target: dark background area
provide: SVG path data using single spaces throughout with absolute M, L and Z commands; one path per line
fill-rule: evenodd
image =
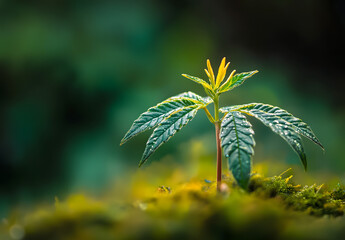
M 77 0 L 22 1 L 0 0 L 0 102 L 1 106 L 0 159 L 0 214 L 6 214 L 11 206 L 41 199 L 47 199 L 80 189 L 89 189 L 100 193 L 114 178 L 121 182 L 127 171 L 136 170 L 149 133 L 140 135 L 120 148 L 119 142 L 137 116 L 151 106 L 171 96 L 189 90 L 204 95 L 202 88 L 182 77 L 181 72 L 205 78 L 203 70 L 209 57 L 215 69 L 224 55 L 231 62 L 230 68 L 240 72 L 258 69 L 259 73 L 240 88 L 222 96 L 221 106 L 253 102 L 263 102 L 280 106 L 306 121 L 318 136 L 327 149 L 324 154 L 315 146 L 305 140 L 305 149 L 309 158 L 310 174 L 330 173 L 344 181 L 345 160 L 344 135 L 345 106 L 343 65 L 344 61 L 345 1 L 300 0 L 185 1 L 84 1 Z M 153 155 L 151 161 L 155 161 L 168 155 L 185 165 L 183 147 L 192 139 L 201 139 L 205 147 L 204 155 L 215 156 L 213 129 L 202 112 L 192 123 Z M 257 143 L 254 163 L 271 159 L 301 168 L 298 158 L 285 143 L 255 120 L 250 119 L 255 126 Z

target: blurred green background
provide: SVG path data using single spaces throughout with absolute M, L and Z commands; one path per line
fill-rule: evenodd
M 166 98 L 188 90 L 204 95 L 202 88 L 181 76 L 181 72 L 203 77 L 207 57 L 216 69 L 224 56 L 231 61 L 230 68 L 240 72 L 258 69 L 259 73 L 229 94 L 222 95 L 221 106 L 254 102 L 262 102 L 280 106 L 307 122 L 312 128 L 326 148 L 325 154 L 311 143 L 304 140 L 310 171 L 298 175 L 335 177 L 344 183 L 345 129 L 344 125 L 345 115 L 344 77 L 345 3 L 340 0 L 302 0 L 170 1 L 118 1 L 42 0 L 24 1 L 0 0 L 0 87 L 1 109 L 0 168 L 0 220 L 14 206 L 65 195 L 74 191 L 90 191 L 96 194 L 106 190 L 114 181 L 126 183 L 127 176 L 140 170 L 137 166 L 150 132 L 140 135 L 120 148 L 120 140 L 140 113 Z M 215 162 L 214 128 L 201 111 L 190 124 L 155 153 L 144 168 L 148 168 L 152 162 L 167 159 L 178 162 L 182 168 L 190 163 L 189 146 L 196 142 L 203 144 L 197 153 L 201 161 Z M 297 155 L 280 138 L 254 119 L 250 119 L 254 126 L 257 144 L 254 163 L 267 162 L 285 163 L 284 167 L 277 167 L 276 174 L 285 170 L 286 165 L 302 169 Z

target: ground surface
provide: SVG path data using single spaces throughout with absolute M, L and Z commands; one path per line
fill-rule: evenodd
M 303 186 L 292 184 L 291 175 L 287 172 L 275 177 L 266 178 L 258 174 L 253 174 L 248 191 L 241 190 L 229 176 L 224 176 L 221 193 L 217 193 L 215 183 L 211 181 L 199 178 L 184 182 L 174 183 L 181 173 L 177 171 L 164 181 L 160 179 L 154 181 L 147 176 L 140 174 L 126 187 L 122 184 L 110 191 L 104 196 L 97 198 L 82 194 L 73 194 L 64 199 L 55 198 L 55 204 L 51 203 L 45 206 L 40 205 L 24 211 L 15 211 L 0 223 L 0 239 L 25 239 L 29 240 L 42 239 L 58 240 L 81 239 L 85 240 L 92 239 L 213 239 L 221 238 L 238 239 L 242 238 L 251 239 L 342 239 L 345 233 L 345 218 L 343 217 L 345 208 L 345 190 L 341 185 L 331 188 L 321 185 Z M 173 184 L 171 185 L 159 185 L 160 181 Z

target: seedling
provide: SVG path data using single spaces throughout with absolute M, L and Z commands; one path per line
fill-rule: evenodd
M 324 149 L 322 145 L 309 126 L 301 120 L 281 108 L 261 103 L 253 103 L 241 105 L 230 106 L 219 108 L 219 98 L 221 94 L 230 91 L 244 83 L 244 81 L 259 71 L 254 71 L 235 74 L 235 69 L 223 83 L 229 63 L 225 64 L 227 59 L 223 58 L 219 67 L 217 76 L 215 76 L 209 60 L 207 60 L 207 68 L 205 71 L 209 79 L 209 83 L 200 78 L 184 74 L 183 76 L 201 85 L 204 89 L 208 97 L 202 97 L 192 92 L 185 92 L 176 96 L 169 98 L 155 106 L 150 108 L 136 119 L 131 127 L 122 140 L 121 145 L 138 134 L 149 129 L 156 128 L 148 140 L 143 155 L 139 164 L 139 167 L 146 162 L 149 157 L 164 143 L 168 141 L 176 133 L 190 121 L 194 118 L 198 110 L 203 109 L 211 123 L 215 125 L 215 131 L 217 147 L 217 189 L 219 190 L 221 179 L 222 147 L 228 162 L 229 168 L 238 184 L 240 186 L 245 189 L 247 188 L 251 173 L 252 162 L 251 157 L 253 156 L 255 143 L 253 136 L 254 132 L 251 125 L 247 120 L 245 115 L 255 117 L 284 139 L 293 149 L 298 155 L 303 164 L 305 171 L 307 168 L 307 162 L 300 136 L 301 135 L 309 139 Z M 211 115 L 206 106 L 212 103 L 214 104 L 214 116 Z M 220 118 L 220 113 L 225 114 Z

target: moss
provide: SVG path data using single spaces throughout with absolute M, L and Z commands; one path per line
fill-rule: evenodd
M 252 177 L 249 187 L 250 191 L 268 197 L 274 197 L 277 195 L 282 195 L 280 196 L 295 194 L 300 188 L 300 186 L 291 184 L 289 182 L 292 176 L 288 178 L 283 179 L 281 176 L 277 176 L 269 178 L 264 178 L 258 175 Z
M 225 177 L 221 186 L 222 192 L 217 194 L 215 182 L 196 180 L 174 185 L 162 185 L 155 187 L 148 183 L 143 182 L 137 187 L 138 192 L 128 197 L 118 189 L 113 195 L 96 200 L 84 195 L 73 195 L 65 200 L 56 199 L 50 206 L 40 206 L 35 210 L 31 209 L 24 214 L 11 216 L 7 219 L 7 225 L 0 225 L 0 239 L 10 239 L 9 235 L 20 227 L 25 230 L 25 240 L 45 239 L 151 239 L 216 239 L 221 238 L 244 239 L 337 239 L 345 234 L 345 219 L 339 216 L 344 215 L 344 187 L 340 185 L 331 190 L 324 186 L 315 185 L 302 187 L 291 182 L 292 176 L 285 178 L 282 175 L 268 178 L 256 174 L 252 176 L 248 193 L 237 186 L 231 177 Z M 319 237 L 326 232 L 326 238 Z M 135 191 L 133 187 L 130 192 Z
M 344 204 L 345 194 L 344 187 L 338 184 L 336 189 L 330 191 L 323 185 L 318 186 L 316 185 L 302 187 L 299 185 L 295 185 L 289 182 L 292 176 L 283 179 L 281 175 L 269 178 L 264 178 L 260 176 L 256 176 L 252 178 L 249 188 L 252 193 L 262 197 L 268 197 L 270 198 L 277 197 L 281 198 L 286 206 L 294 210 L 301 211 L 305 211 L 311 215 L 318 216 L 328 215 L 333 216 L 342 216 L 344 213 Z
M 345 201 L 345 187 L 340 185 L 339 183 L 338 183 L 335 189 L 332 190 L 331 194 L 332 198 L 336 200 L 340 200 Z

